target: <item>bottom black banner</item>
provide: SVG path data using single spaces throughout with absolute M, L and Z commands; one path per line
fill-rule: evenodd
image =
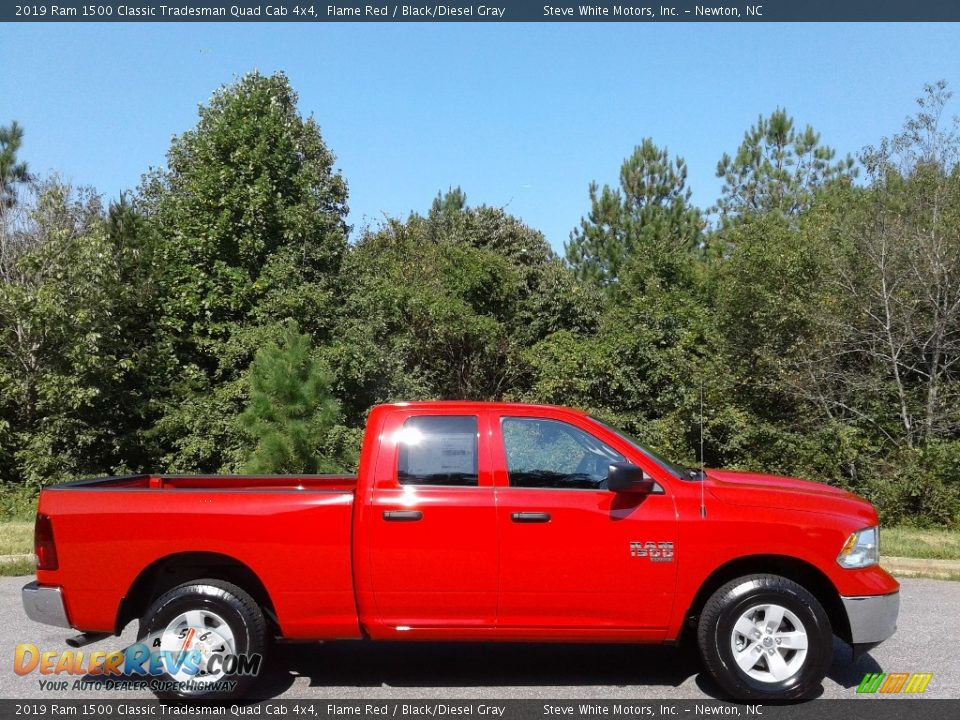
M 788 704 L 750 704 L 719 701 L 593 700 L 416 700 L 281 700 L 228 703 L 171 703 L 154 700 L 0 700 L 0 718 L 28 717 L 41 719 L 70 717 L 111 718 L 269 717 L 274 718 L 358 718 L 362 720 L 438 718 L 489 718 L 507 720 L 539 720 L 543 718 L 697 718 L 706 717 L 761 718 L 765 720 L 899 720 L 905 716 L 915 720 L 940 720 L 960 716 L 960 699 L 910 699 L 891 697 L 844 700 L 819 700 Z

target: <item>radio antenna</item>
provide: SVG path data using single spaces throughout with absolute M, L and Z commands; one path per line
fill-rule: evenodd
M 700 390 L 699 434 L 700 483 L 700 514 L 702 518 L 706 518 L 705 497 L 705 478 L 706 480 L 704 457 L 704 443 L 703 420 L 704 407 L 703 394 L 703 380 L 701 377 Z

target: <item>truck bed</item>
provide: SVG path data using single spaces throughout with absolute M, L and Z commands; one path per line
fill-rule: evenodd
M 49 489 L 167 489 L 240 491 L 244 490 L 321 491 L 353 491 L 356 487 L 356 476 L 331 474 L 315 475 L 139 475 L 91 478 L 54 486 Z
M 91 631 L 114 632 L 122 600 L 132 592 L 142 574 L 166 562 L 175 568 L 191 564 L 199 555 L 245 566 L 269 589 L 276 619 L 284 636 L 294 639 L 322 639 L 360 637 L 351 566 L 352 510 L 356 477 L 344 475 L 260 476 L 144 475 L 96 478 L 47 487 L 40 497 L 39 512 L 51 517 L 59 558 L 58 570 L 37 570 L 40 583 L 64 587 L 67 614 L 74 628 Z

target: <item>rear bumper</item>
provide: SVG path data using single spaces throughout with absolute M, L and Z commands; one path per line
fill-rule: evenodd
M 67 617 L 61 588 L 56 586 L 41 586 L 35 581 L 24 586 L 21 591 L 22 603 L 27 616 L 33 621 L 50 625 L 67 628 L 71 627 Z
M 846 611 L 851 631 L 851 645 L 875 645 L 891 637 L 896 630 L 900 603 L 899 591 L 885 595 L 863 596 L 849 597 L 841 596 L 841 600 Z

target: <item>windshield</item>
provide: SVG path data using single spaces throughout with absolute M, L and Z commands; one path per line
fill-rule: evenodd
M 683 468 L 664 459 L 640 443 L 637 439 L 622 431 L 612 427 L 596 418 L 590 417 L 591 420 L 601 426 L 618 436 L 639 451 L 652 460 L 663 469 L 675 477 L 679 478 L 683 478 Z

